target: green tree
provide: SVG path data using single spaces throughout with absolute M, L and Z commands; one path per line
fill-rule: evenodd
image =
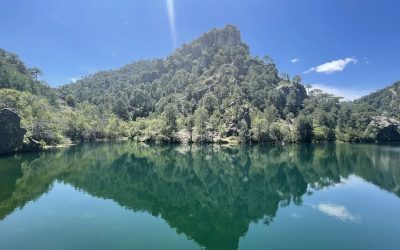
M 245 120 L 243 119 L 242 119 L 239 124 L 240 128 L 239 129 L 239 137 L 242 142 L 247 142 L 249 137 L 249 128 Z
M 186 117 L 186 127 L 188 131 L 190 136 L 189 141 L 189 142 L 193 142 L 193 130 L 195 126 L 195 119 L 194 115 L 191 114 Z
M 263 142 L 267 140 L 268 134 L 268 124 L 267 120 L 260 115 L 259 115 L 255 117 L 252 122 L 252 127 L 251 132 L 252 130 L 253 137 L 256 141 Z
M 73 107 L 77 106 L 76 105 L 76 100 L 74 96 L 70 94 L 68 94 L 65 98 L 65 102 L 66 102 L 68 106 Z
M 301 84 L 302 79 L 300 75 L 296 75 L 293 77 L 293 81 L 291 81 L 295 84 Z
M 208 93 L 204 96 L 203 101 L 203 105 L 208 112 L 209 117 L 210 116 L 212 115 L 214 111 L 218 109 L 218 100 L 212 93 Z
M 214 141 L 214 134 L 216 133 L 221 122 L 220 114 L 217 112 L 215 112 L 210 118 L 210 128 L 211 136 L 211 140 Z
M 35 67 L 31 68 L 29 68 L 28 71 L 32 78 L 32 79 L 37 80 L 38 80 L 38 76 L 42 76 L 43 74 L 43 72 L 39 69 Z
M 174 134 L 177 130 L 178 129 L 177 122 L 177 109 L 176 105 L 170 103 L 165 106 L 163 114 L 166 125 L 166 136 L 169 137 L 170 141 L 171 142 L 172 142 Z
M 271 137 L 275 140 L 276 143 L 280 143 L 283 142 L 284 136 L 285 136 L 283 132 L 282 134 L 281 125 L 279 123 L 275 122 L 270 126 L 270 133 Z
M 196 110 L 195 115 L 195 119 L 196 129 L 200 137 L 200 142 L 204 142 L 206 138 L 207 134 L 208 113 L 204 107 L 200 107 Z
M 277 119 L 277 113 L 276 109 L 274 105 L 271 105 L 266 108 L 264 114 L 265 112 L 265 118 L 268 123 L 271 123 L 276 121 Z
M 312 134 L 313 130 L 311 121 L 302 114 L 301 114 L 296 118 L 295 123 L 296 128 L 298 135 L 298 140 L 304 142 L 311 142 L 312 138 Z
M 130 116 L 128 104 L 128 99 L 124 96 L 118 98 L 117 99 L 114 104 L 113 109 L 114 113 L 120 118 L 126 121 L 130 119 Z

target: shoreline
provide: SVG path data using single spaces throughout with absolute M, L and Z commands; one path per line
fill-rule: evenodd
M 284 142 L 279 143 L 275 142 L 254 142 L 256 141 L 243 142 L 231 138 L 227 140 L 224 138 L 225 140 L 212 141 L 200 142 L 182 142 L 178 141 L 170 142 L 162 142 L 153 140 L 149 140 L 145 141 L 137 140 L 127 137 L 122 138 L 108 139 L 105 138 L 88 141 L 75 142 L 67 143 L 56 145 L 47 145 L 36 151 L 16 151 L 11 153 L 5 154 L 0 154 L 0 158 L 14 155 L 19 154 L 32 153 L 39 152 L 43 152 L 54 149 L 65 149 L 82 144 L 106 143 L 119 142 L 131 142 L 140 143 L 148 145 L 166 146 L 170 145 L 185 145 L 189 146 L 196 145 L 218 145 L 226 147 L 238 146 L 261 145 L 287 146 L 291 145 L 312 144 L 318 145 L 319 144 L 355 144 L 364 145 L 362 144 L 370 145 L 372 144 L 384 146 L 387 145 L 400 145 L 400 141 L 384 142 L 366 142 L 368 141 L 360 142 L 332 141 L 301 142 L 284 143 Z

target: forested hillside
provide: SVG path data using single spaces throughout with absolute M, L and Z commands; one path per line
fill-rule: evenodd
M 359 105 L 365 104 L 369 106 L 375 110 L 379 114 L 386 116 L 393 117 L 400 120 L 400 81 L 399 81 L 388 87 L 361 98 L 354 102 Z
M 101 72 L 85 78 L 71 85 L 67 85 L 62 88 L 62 94 L 66 99 L 71 94 L 77 102 L 88 101 L 114 111 L 119 117 L 126 120 L 146 117 L 152 112 L 162 113 L 166 103 L 172 103 L 185 115 L 191 113 L 198 108 L 201 101 L 206 96 L 219 103 L 213 103 L 215 110 L 221 104 L 220 111 L 226 111 L 229 107 L 235 108 L 243 104 L 250 104 L 264 111 L 268 101 L 266 95 L 279 85 L 288 86 L 285 90 L 293 92 L 292 97 L 296 96 L 296 102 L 301 102 L 305 97 L 305 89 L 300 85 L 290 84 L 289 79 L 281 79 L 275 66 L 269 58 L 260 59 L 251 57 L 247 46 L 241 42 L 239 30 L 232 26 L 228 26 L 221 30 L 213 30 L 191 43 L 177 50 L 165 60 L 140 61 L 126 66 L 118 70 Z M 279 90 L 271 94 L 271 99 L 279 99 Z M 287 106 L 283 102 L 277 111 L 283 114 L 283 109 Z M 296 113 L 298 108 L 293 100 L 293 107 L 287 107 Z M 211 116 L 212 110 L 208 110 Z
M 30 92 L 36 95 L 50 97 L 54 96 L 55 90 L 50 88 L 45 82 L 38 81 L 38 77 L 42 75 L 41 69 L 35 68 L 28 68 L 19 58 L 16 54 L 8 52 L 0 48 L 0 88 L 6 88 Z
M 240 31 L 235 27 L 229 25 L 221 29 L 211 30 L 192 42 L 182 46 L 165 59 L 143 60 L 129 64 L 119 69 L 99 72 L 50 92 L 56 93 L 57 97 L 38 91 L 36 86 L 46 86 L 38 82 L 33 70 L 12 62 L 10 53 L 4 52 L 1 63 L 0 84 L 1 88 L 11 88 L 16 90 L 0 90 L 0 107 L 9 107 L 19 110 L 26 125 L 35 127 L 43 122 L 32 122 L 44 113 L 48 112 L 44 119 L 49 128 L 55 129 L 58 139 L 48 139 L 46 129 L 40 133 L 31 132 L 38 140 L 42 139 L 47 143 L 58 143 L 66 139 L 77 141 L 89 139 L 127 137 L 143 141 L 174 142 L 210 142 L 214 141 L 271 142 L 284 142 L 289 143 L 319 141 L 372 141 L 381 140 L 390 141 L 398 135 L 400 127 L 397 121 L 389 118 L 399 119 L 399 83 L 353 102 L 341 102 L 340 98 L 315 89 L 311 90 L 311 86 L 303 84 L 299 75 L 291 78 L 286 74 L 279 73 L 272 59 L 267 56 L 261 58 L 252 56 L 247 45 L 241 41 Z M 26 102 L 41 103 L 35 112 L 34 106 L 24 106 Z M 14 75 L 19 77 L 23 80 L 15 80 Z
M 10 108 L 16 111 L 21 117 L 21 124 L 28 131 L 25 135 L 25 140 L 29 137 L 42 143 L 42 145 L 55 145 L 77 141 L 94 139 L 99 138 L 115 138 L 123 136 L 128 136 L 129 132 L 123 125 L 117 117 L 111 113 L 102 112 L 95 106 L 86 102 L 80 104 L 72 107 L 59 98 L 59 90 L 48 86 L 45 82 L 39 81 L 38 77 L 42 74 L 40 69 L 36 68 L 29 68 L 19 59 L 17 55 L 0 49 L 0 109 L 5 108 Z M 7 124 L 0 124 L 1 129 Z

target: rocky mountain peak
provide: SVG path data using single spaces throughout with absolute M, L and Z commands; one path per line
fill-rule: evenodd
M 204 34 L 193 42 L 193 44 L 198 44 L 201 48 L 215 47 L 230 46 L 228 47 L 241 46 L 245 45 L 241 42 L 241 37 L 240 32 L 237 27 L 236 27 L 232 25 L 226 25 L 224 28 L 220 29 L 213 29 L 210 31 Z

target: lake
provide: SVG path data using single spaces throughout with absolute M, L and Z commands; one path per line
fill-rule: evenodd
M 147 145 L 128 143 L 105 143 L 77 145 L 67 149 L 59 149 L 38 153 L 16 155 L 0 158 L 0 249 L 180 249 L 400 249 L 400 145 L 328 144 L 275 146 L 271 145 L 241 146 L 230 147 L 214 145 L 200 146 L 167 146 Z

